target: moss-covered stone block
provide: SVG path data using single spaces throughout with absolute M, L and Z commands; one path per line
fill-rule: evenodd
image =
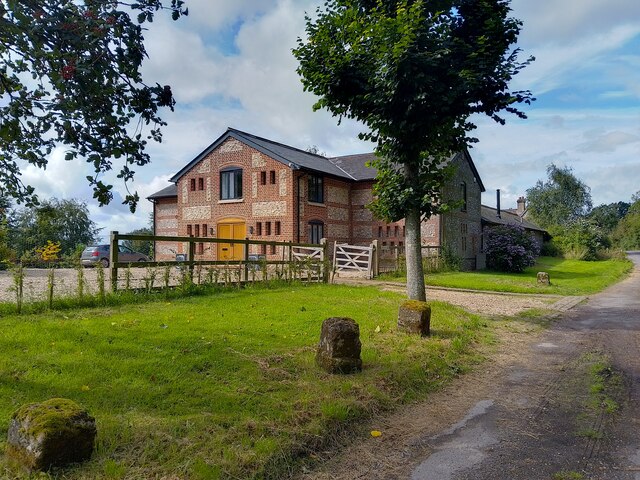
M 95 419 L 89 415 L 87 411 L 71 400 L 59 398 L 54 398 L 43 402 L 25 405 L 16 411 L 10 420 L 6 453 L 8 457 L 15 463 L 29 471 L 46 470 L 54 466 L 59 467 L 89 459 L 93 451 L 97 431 Z
M 398 320 L 398 330 L 404 332 L 411 334 L 418 334 L 422 336 L 430 336 L 431 307 L 428 303 L 414 300 L 407 300 L 399 307 Z
M 322 325 L 320 341 L 317 352 L 316 359 L 316 363 L 327 372 L 334 374 L 346 374 L 358 372 L 362 370 L 361 350 L 361 344 L 359 336 L 359 326 L 353 319 L 342 317 L 333 317 L 325 320 Z

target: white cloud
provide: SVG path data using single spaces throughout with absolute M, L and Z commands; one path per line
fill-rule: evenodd
M 63 150 L 55 150 L 46 173 L 32 167 L 24 168 L 24 179 L 38 188 L 43 197 L 78 198 L 88 200 L 93 218 L 106 230 L 126 232 L 146 225 L 151 204 L 143 198 L 167 185 L 168 179 L 230 126 L 301 148 L 315 145 L 330 156 L 370 151 L 372 146 L 356 139 L 363 127 L 349 120 L 340 125 L 328 112 L 312 112 L 314 97 L 302 91 L 291 50 L 304 32 L 304 11 L 312 13 L 320 2 L 309 0 L 189 0 L 190 15 L 174 23 L 160 14 L 146 33 L 149 60 L 144 67 L 145 80 L 150 83 L 170 84 L 179 103 L 174 113 L 166 111 L 162 116 L 170 124 L 163 129 L 163 144 L 149 144 L 152 163 L 137 169 L 136 180 L 130 187 L 142 196 L 138 212 L 132 216 L 120 202 L 125 189 L 113 172 L 104 178 L 114 183 L 115 199 L 108 207 L 98 208 L 84 177 L 92 171 L 83 161 L 64 162 Z M 640 97 L 640 56 L 622 51 L 640 36 L 640 2 L 633 0 L 537 0 L 513 0 L 514 15 L 525 22 L 521 40 L 525 55 L 536 54 L 537 60 L 516 77 L 514 87 L 530 89 L 537 95 L 557 89 L 568 93 L 563 99 L 568 108 L 552 108 L 539 102 L 526 110 L 531 118 L 525 122 L 512 117 L 504 127 L 485 119 L 478 120 L 479 128 L 475 133 L 481 141 L 471 151 L 487 189 L 486 204 L 495 204 L 495 188 L 501 188 L 504 208 L 514 206 L 517 198 L 546 175 L 545 167 L 552 162 L 573 167 L 576 174 L 591 186 L 595 204 L 628 199 L 638 189 L 640 118 L 637 101 Z M 573 100 L 582 100 L 577 85 L 590 85 L 599 101 L 629 102 L 628 109 L 576 110 L 571 108 Z
M 633 0 L 566 0 L 559 1 L 555 0 L 514 0 L 512 4 L 513 16 L 522 20 L 524 24 L 521 36 L 522 44 L 526 46 L 538 44 L 572 44 L 580 39 L 593 37 L 612 30 L 620 25 L 640 25 L 640 2 Z

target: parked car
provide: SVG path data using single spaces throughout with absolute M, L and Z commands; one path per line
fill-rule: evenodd
M 86 267 L 91 266 L 95 266 L 99 261 L 105 269 L 110 263 L 110 245 L 105 245 L 88 246 L 82 253 L 81 258 L 82 265 Z M 136 252 L 125 246 L 119 245 L 118 248 L 118 262 L 145 262 L 150 260 L 144 253 Z

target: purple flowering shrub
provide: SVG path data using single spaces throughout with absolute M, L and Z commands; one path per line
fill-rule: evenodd
M 487 265 L 489 269 L 508 272 L 521 272 L 527 267 L 535 264 L 535 260 L 541 250 L 536 241 L 527 233 L 523 227 L 516 225 L 501 225 L 492 228 L 487 231 L 485 238 L 485 252 L 487 256 Z

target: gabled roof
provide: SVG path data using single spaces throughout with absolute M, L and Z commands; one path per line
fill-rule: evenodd
M 260 152 L 293 169 L 303 169 L 325 174 L 348 180 L 356 180 L 351 175 L 322 156 L 247 133 L 229 127 L 226 132 L 205 149 L 169 180 L 175 183 L 199 162 L 229 138 L 233 138 L 254 148 Z
M 328 158 L 229 127 L 226 132 L 217 139 L 170 179 L 174 184 L 190 170 L 229 138 L 235 139 L 280 162 L 294 170 L 301 169 L 333 176 L 341 179 L 353 181 L 373 181 L 377 174 L 377 169 L 366 165 L 377 157 L 374 152 L 368 153 Z M 466 150 L 452 156 L 451 161 L 462 155 L 467 161 L 475 177 L 482 192 L 486 191 L 470 154 Z M 146 198 L 153 199 L 177 196 L 177 190 L 174 185 L 153 194 Z
M 501 210 L 501 214 L 499 218 L 497 215 L 497 210 L 498 209 L 483 205 L 481 207 L 481 217 L 483 222 L 495 225 L 518 225 L 524 227 L 525 229 L 543 232 L 548 235 L 548 231 L 523 218 L 515 212 L 507 210 Z
M 377 169 L 366 165 L 376 159 L 376 154 L 372 152 L 370 153 L 342 156 L 328 159 L 334 164 L 348 173 L 357 181 L 374 180 L 377 174 Z M 481 192 L 485 192 L 485 188 L 475 165 L 469 153 L 465 151 L 452 155 L 448 161 L 452 161 L 461 156 L 467 161 L 479 185 Z
M 165 198 L 177 197 L 177 185 L 172 184 L 163 189 L 147 197 L 147 199 L 151 200 Z

